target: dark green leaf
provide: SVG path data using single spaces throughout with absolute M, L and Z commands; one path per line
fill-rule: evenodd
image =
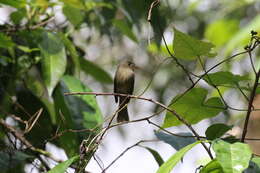
M 26 12 L 25 8 L 21 8 L 23 9 L 20 9 L 12 13 L 11 13 L 10 17 L 13 23 L 17 25 L 20 24 L 21 20 L 26 16 Z
M 137 38 L 136 37 L 132 31 L 131 29 L 131 25 L 127 24 L 127 22 L 123 19 L 117 19 L 113 20 L 114 27 L 115 26 L 125 35 L 135 42 L 137 42 Z
M 177 152 L 167 160 L 167 161 L 163 163 L 157 171 L 156 173 L 170 173 L 171 171 L 178 162 L 183 158 L 186 153 L 187 152 L 191 149 L 196 145 L 200 143 L 200 141 L 198 141 L 194 143 L 187 146 L 183 148 Z
M 63 8 L 63 12 L 64 14 L 67 18 L 76 28 L 80 25 L 84 18 L 83 18 L 84 16 L 80 9 L 72 7 L 73 6 L 65 5 Z
M 241 143 L 237 142 L 233 144 L 228 143 L 222 140 L 217 140 L 213 142 L 213 150 L 214 150 L 216 154 L 216 158 L 222 167 L 224 172 L 233 173 L 240 173 L 244 170 L 249 166 L 249 162 L 251 158 L 252 154 L 252 152 L 248 144 Z
M 207 128 L 206 132 L 205 133 L 208 140 L 213 140 L 217 138 L 219 138 L 224 135 L 227 131 L 231 130 L 233 126 L 229 126 L 225 124 L 219 123 L 218 124 L 214 124 Z
M 21 8 L 25 7 L 26 3 L 26 0 L 0 0 L 0 4 L 3 4 L 11 6 L 15 8 Z
M 217 85 L 215 86 L 226 84 L 234 85 L 242 81 L 249 80 L 248 77 L 245 76 L 235 75 L 230 72 L 229 72 L 219 71 L 221 72 L 211 73 L 202 78 L 205 80 L 205 81 L 211 85 Z
M 178 58 L 189 60 L 193 60 L 201 56 L 215 57 L 214 56 L 216 55 L 211 52 L 214 45 L 210 43 L 203 41 L 198 40 L 186 34 L 181 32 L 174 28 L 174 35 L 173 48 L 175 56 Z
M 13 47 L 15 44 L 11 39 L 10 37 L 1 32 L 0 35 L 0 48 L 6 48 Z
M 190 124 L 194 124 L 204 119 L 216 116 L 217 115 L 222 111 L 223 111 L 223 105 L 220 99 L 216 97 L 208 98 L 210 99 L 206 100 L 207 93 L 208 93 L 206 89 L 200 88 L 193 88 L 183 96 L 180 99 L 178 95 L 174 98 L 170 105 L 170 109 L 174 110 L 183 118 Z M 166 117 L 165 117 L 163 126 L 164 128 L 173 126 L 177 126 L 182 124 L 171 112 L 167 112 Z
M 20 151 L 16 151 L 12 149 L 8 149 L 7 147 L 6 151 L 0 151 L 0 168 L 1 172 L 4 172 L 11 168 L 15 168 L 16 166 L 20 164 L 24 164 L 26 160 L 30 158 L 31 158 L 32 160 L 33 156 L 26 154 Z
M 60 38 L 59 38 L 57 34 L 52 33 L 48 32 L 44 32 L 42 35 L 42 40 L 39 44 L 42 56 L 42 67 L 43 79 L 47 87 L 48 93 L 51 97 L 53 90 L 65 72 L 67 60 L 64 46 Z
M 97 80 L 104 83 L 112 83 L 113 81 L 113 80 L 109 74 L 104 70 L 102 68 L 95 64 L 90 61 L 87 60 L 82 57 L 83 58 L 80 58 L 81 69 L 87 74 L 91 75 L 92 76 Z
M 78 159 L 79 161 L 79 156 L 76 156 L 72 157 L 69 159 L 61 163 L 60 163 L 54 167 L 54 168 L 47 172 L 48 173 L 62 173 L 66 172 L 66 171 L 68 168 L 72 163 L 77 161 Z
M 201 169 L 200 173 L 224 173 L 222 168 L 218 161 L 214 159 L 214 160 L 211 161 Z
M 182 136 L 192 136 L 192 134 L 190 133 L 178 133 L 175 135 L 181 135 L 179 136 L 175 136 L 171 135 L 161 132 L 155 132 L 156 137 L 161 140 L 171 145 L 174 149 L 179 150 L 184 147 L 192 143 L 196 142 L 197 141 L 193 138 L 195 137 L 179 137 Z
M 260 171 L 260 169 L 259 164 L 256 163 L 252 161 L 250 161 L 248 168 L 244 171 L 242 172 L 245 173 L 259 173 Z
M 74 77 L 70 76 L 64 76 L 61 81 L 59 86 L 57 88 L 54 93 L 55 109 L 56 107 L 57 116 L 62 118 L 58 118 L 60 125 L 60 130 L 73 129 L 78 129 L 76 130 L 85 129 L 89 129 L 96 128 L 91 132 L 88 131 L 80 133 L 66 133 L 60 137 L 60 145 L 65 149 L 66 153 L 70 156 L 75 155 L 78 151 L 78 147 L 83 139 L 91 139 L 99 131 L 98 127 L 102 126 L 103 118 L 100 110 L 97 104 L 95 96 L 89 95 L 67 96 L 64 95 L 65 92 L 91 92 L 91 90 Z
M 161 166 L 164 162 L 159 153 L 156 151 L 148 147 L 143 147 L 145 148 L 151 153 L 159 166 Z

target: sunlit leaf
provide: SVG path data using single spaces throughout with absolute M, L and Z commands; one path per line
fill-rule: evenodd
M 248 144 L 241 143 L 237 142 L 233 144 L 228 143 L 222 140 L 216 140 L 213 144 L 213 150 L 214 150 L 216 154 L 216 158 L 219 163 L 222 167 L 224 172 L 231 173 L 240 173 L 244 170 L 249 166 L 249 162 L 251 158 L 252 154 L 252 152 Z
M 197 58 L 202 56 L 213 57 L 216 55 L 212 53 L 212 48 L 215 46 L 211 43 L 207 42 L 198 40 L 174 28 L 174 34 L 173 47 L 174 55 L 178 58 L 188 60 L 193 60 Z
M 64 14 L 71 23 L 76 27 L 78 27 L 80 25 L 84 18 L 84 14 L 82 13 L 80 9 L 72 7 L 73 6 L 65 5 L 63 8 L 63 12 Z
M 222 19 L 220 20 L 214 21 L 214 22 L 210 24 L 206 27 L 205 36 L 210 41 L 217 46 L 222 46 L 230 40 L 234 34 L 238 31 L 239 25 L 239 21 L 237 20 Z M 227 26 L 229 27 L 226 27 Z
M 3 4 L 11 6 L 15 8 L 21 8 L 25 7 L 26 3 L 26 0 L 0 0 L 0 4 Z
M 61 163 L 60 163 L 54 167 L 54 168 L 47 172 L 48 173 L 62 173 L 66 172 L 67 168 L 74 162 L 78 160 L 79 160 L 79 156 L 75 156 L 71 158 Z
M 47 87 L 48 93 L 51 96 L 54 89 L 60 79 L 63 75 L 65 71 L 67 62 L 67 59 L 64 46 L 61 40 L 57 35 L 58 34 L 48 32 L 44 32 L 42 35 L 42 40 L 39 44 L 39 46 L 42 56 L 42 70 L 43 78 L 44 82 Z
M 156 137 L 161 140 L 171 145 L 174 149 L 179 150 L 184 147 L 197 141 L 193 138 L 195 137 L 188 137 L 189 136 L 193 136 L 192 135 L 191 133 L 176 133 L 176 135 L 180 135 L 178 136 L 171 135 L 161 132 L 155 132 Z M 185 136 L 184 137 L 182 137 L 181 136 Z M 186 136 L 187 136 L 186 138 L 185 135 Z
M 200 143 L 202 141 L 198 141 L 194 143 L 187 146 L 183 148 L 177 152 L 172 156 L 165 162 L 163 163 L 157 171 L 156 173 L 170 173 L 171 171 L 178 162 L 183 158 L 186 153 L 187 152 L 191 149 L 196 145 Z
M 222 168 L 218 161 L 214 159 L 214 160 L 211 161 L 201 169 L 200 173 L 224 173 Z
M 206 100 L 207 95 L 208 93 L 206 89 L 200 88 L 193 88 L 183 96 L 180 99 L 178 94 L 172 101 L 169 108 L 173 110 L 177 113 L 185 120 L 190 124 L 194 124 L 197 123 L 202 120 L 205 119 L 216 116 L 217 115 L 224 109 L 221 101 L 220 98 L 214 97 L 212 97 Z M 168 127 L 181 125 L 182 124 L 172 113 L 168 111 L 164 120 L 163 128 L 164 127 Z

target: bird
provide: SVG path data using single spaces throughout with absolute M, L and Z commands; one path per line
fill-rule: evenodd
M 114 81 L 114 93 L 127 94 L 131 95 L 132 94 L 134 89 L 135 75 L 135 70 L 137 67 L 132 61 L 128 60 L 123 60 L 118 66 L 115 74 Z M 129 118 L 127 106 L 126 104 L 128 104 L 130 100 L 130 98 L 126 96 L 121 96 L 115 95 L 115 101 L 117 104 L 119 100 L 119 105 L 118 109 L 119 111 L 117 117 L 117 122 L 122 122 L 129 121 Z

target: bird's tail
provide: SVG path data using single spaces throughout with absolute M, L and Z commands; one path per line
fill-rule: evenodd
M 124 97 L 120 97 L 119 108 L 120 111 L 118 112 L 117 121 L 120 122 L 129 121 L 129 117 L 128 112 L 127 105 L 124 104 L 127 104 L 130 100 L 131 99 Z

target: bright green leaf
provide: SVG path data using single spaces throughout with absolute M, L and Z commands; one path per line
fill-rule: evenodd
M 97 80 L 104 83 L 112 83 L 113 81 L 113 80 L 109 74 L 107 72 L 97 65 L 86 59 L 82 57 L 83 58 L 80 58 L 81 69 L 87 74 L 91 75 L 92 76 Z
M 66 172 L 67 169 L 72 163 L 77 161 L 78 159 L 79 161 L 79 156 L 75 156 L 71 158 L 61 163 L 60 163 L 54 167 L 54 168 L 47 172 L 48 173 L 62 173 Z
M 163 163 L 157 171 L 156 173 L 170 173 L 171 171 L 178 162 L 183 158 L 186 153 L 187 152 L 191 149 L 196 145 L 202 142 L 200 141 L 198 141 L 194 143 L 187 146 L 183 148 L 177 152 L 172 156 L 165 162 Z
M 206 132 L 205 133 L 208 140 L 213 140 L 217 138 L 219 138 L 224 135 L 227 131 L 231 130 L 233 126 L 229 126 L 225 124 L 219 123 L 215 124 L 214 124 L 207 128 Z
M 84 9 L 84 5 L 82 1 L 80 0 L 58 0 L 64 3 L 66 5 L 76 8 L 80 9 Z
M 235 75 L 230 72 L 229 72 L 219 71 L 221 72 L 211 73 L 202 78 L 205 80 L 205 81 L 212 85 L 216 85 L 216 86 L 225 84 L 234 85 L 242 81 L 249 80 L 248 77 L 239 75 Z
M 213 57 L 216 55 L 212 53 L 212 49 L 214 46 L 213 44 L 203 41 L 198 40 L 186 34 L 181 32 L 174 28 L 174 34 L 173 47 L 174 55 L 178 58 L 188 60 L 193 60 L 197 58 L 202 56 Z
M 131 26 L 123 19 L 115 19 L 114 21 L 113 19 L 113 24 L 125 35 L 135 42 L 137 42 L 137 39 L 133 32 L 132 33 Z
M 218 20 L 208 25 L 205 32 L 205 37 L 217 46 L 223 46 L 226 42 L 230 40 L 233 35 L 238 31 L 239 21 L 235 20 L 221 19 L 222 20 Z M 229 27 L 226 27 L 227 26 Z
M 48 32 L 44 32 L 42 35 L 42 40 L 39 44 L 39 47 L 41 51 L 42 57 L 42 70 L 43 78 L 44 82 L 47 87 L 48 93 L 51 97 L 53 90 L 63 75 L 65 71 L 66 67 L 67 59 L 64 46 L 60 38 L 56 34 Z
M 157 151 L 152 149 L 148 147 L 143 147 L 145 148 L 151 153 L 159 166 L 161 166 L 164 162 L 164 161 L 160 155 Z
M 6 48 L 13 47 L 15 44 L 11 39 L 10 37 L 1 32 L 0 35 L 0 48 Z
M 25 7 L 26 3 L 26 0 L 0 0 L 0 4 L 3 4 L 11 6 L 15 8 L 21 8 Z
M 214 159 L 214 160 L 211 161 L 201 169 L 200 173 L 224 173 L 222 168 L 218 161 Z
M 78 27 L 84 19 L 84 14 L 82 13 L 80 9 L 72 7 L 73 6 L 65 5 L 63 8 L 63 12 L 64 14 L 71 23 L 76 27 Z
M 200 88 L 193 88 L 183 96 L 179 99 L 179 95 L 174 98 L 171 103 L 169 108 L 173 110 L 177 113 L 185 120 L 190 124 L 195 124 L 204 119 L 216 116 L 217 115 L 224 109 L 221 101 L 220 98 L 214 97 L 210 98 L 206 101 L 207 93 L 208 93 L 206 89 Z M 164 120 L 163 128 L 164 126 L 164 128 L 181 125 L 182 124 L 172 113 L 168 111 Z
M 192 137 L 179 137 L 182 136 L 192 136 L 192 134 L 190 133 L 178 133 L 175 135 L 181 135 L 179 136 L 175 136 L 171 135 L 161 132 L 155 132 L 155 134 L 158 139 L 163 141 L 167 143 L 173 147 L 174 149 L 179 150 L 184 147 L 197 141 Z
M 233 144 L 228 143 L 222 140 L 215 140 L 213 144 L 213 150 L 214 150 L 216 154 L 216 158 L 222 167 L 224 172 L 227 173 L 240 173 L 244 170 L 249 166 L 249 162 L 251 158 L 252 154 L 252 152 L 248 144 L 237 142 Z

